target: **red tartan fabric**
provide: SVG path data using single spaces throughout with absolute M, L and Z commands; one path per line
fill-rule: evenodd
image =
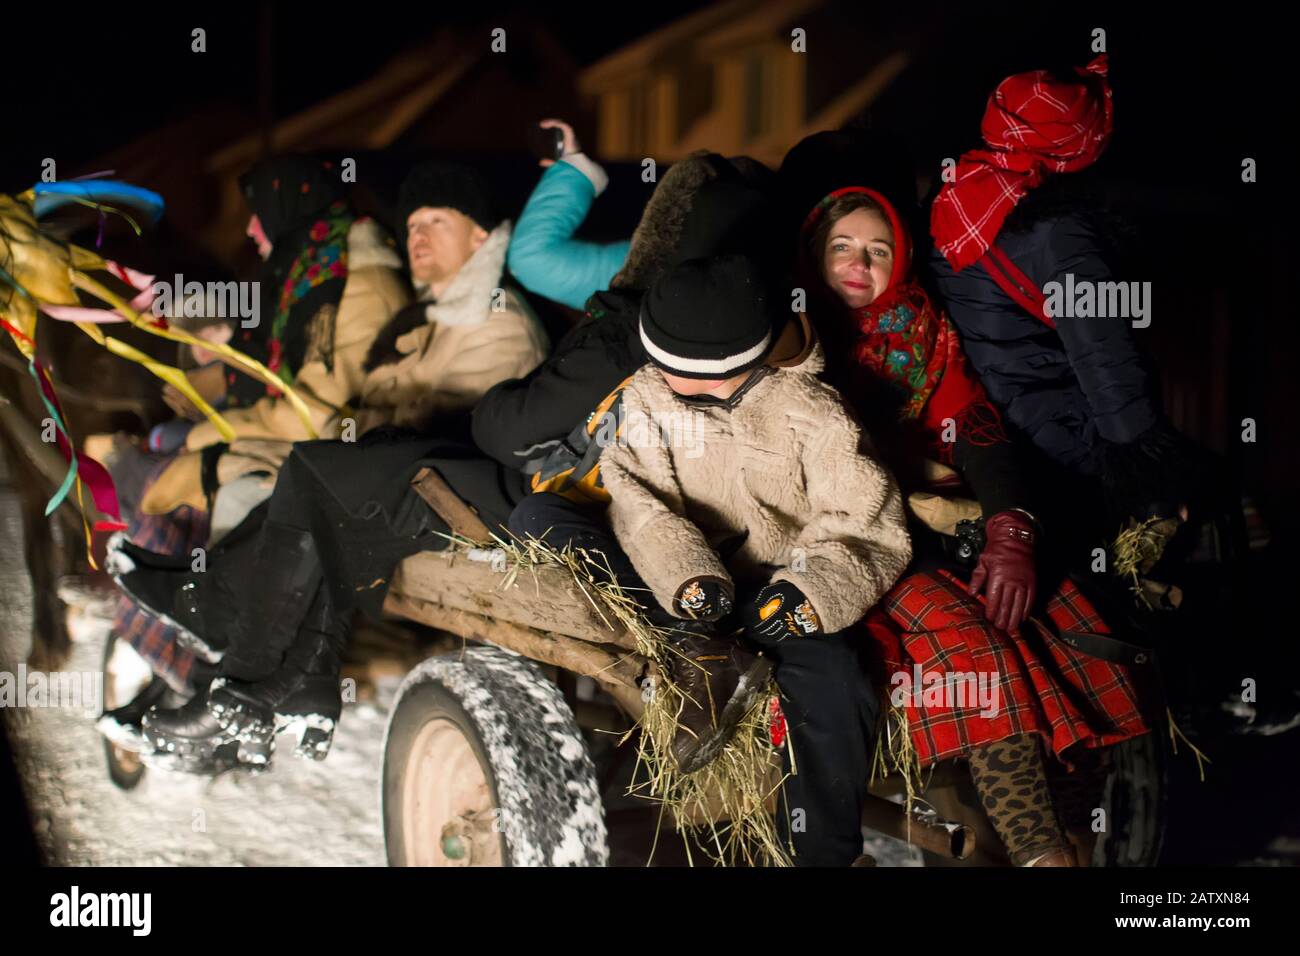
M 1072 745 L 1107 746 L 1149 731 L 1131 675 L 1124 667 L 1084 655 L 1026 623 L 1019 638 L 996 629 L 985 619 L 980 604 L 956 578 L 945 572 L 917 572 L 901 580 L 863 621 L 878 649 L 882 697 L 902 704 L 921 765 L 968 754 L 971 748 L 1025 732 L 1039 733 L 1058 758 Z M 996 677 L 997 706 L 984 715 L 981 705 L 968 697 L 964 707 L 951 694 L 940 704 L 924 698 L 927 676 L 966 673 Z M 1110 633 L 1098 613 L 1072 582 L 1066 580 L 1046 605 L 1050 626 L 1062 630 Z M 916 664 L 920 666 L 919 698 L 895 675 L 904 674 L 914 684 Z
M 193 654 L 176 643 L 176 631 L 144 612 L 125 595 L 119 598 L 113 626 L 116 635 L 130 644 L 170 686 L 179 691 L 185 690 L 194 659 Z M 208 537 L 209 514 L 183 505 L 166 515 L 136 515 L 131 521 L 129 531 L 132 542 L 153 552 L 175 556 L 188 556 L 193 547 L 205 545 Z M 173 459 L 169 457 L 156 467 L 145 484 L 146 490 Z
M 954 179 L 944 185 L 931 208 L 931 231 L 936 244 L 956 272 L 979 260 L 996 238 L 1008 214 L 1028 191 L 1039 185 L 1045 172 L 1069 172 L 1083 169 L 1097 160 L 1109 141 L 1113 126 L 1112 92 L 1107 79 L 1107 54 L 1101 54 L 1079 72 L 1080 81 L 1060 82 L 1041 69 L 1004 78 L 990 98 L 980 127 L 986 147 L 963 154 L 956 165 Z

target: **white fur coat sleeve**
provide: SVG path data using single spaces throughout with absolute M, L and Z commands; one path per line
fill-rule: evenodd
M 717 580 L 734 595 L 734 586 L 727 571 L 698 528 L 684 514 L 683 496 L 667 450 L 655 442 L 648 447 L 628 447 L 614 442 L 601 453 L 600 465 L 602 480 L 611 497 L 608 514 L 616 537 L 640 576 L 666 611 L 681 617 L 674 600 L 686 583 L 699 579 Z M 646 412 L 637 399 L 634 383 L 624 391 L 623 408 L 627 416 Z
M 795 540 L 790 564 L 772 577 L 791 582 L 809 598 L 826 631 L 833 634 L 854 624 L 898 580 L 911 558 L 911 542 L 906 527 L 899 487 L 889 472 L 877 460 L 862 453 L 862 431 L 836 403 L 827 402 L 825 418 L 807 425 L 816 437 L 805 447 L 803 466 L 811 514 Z

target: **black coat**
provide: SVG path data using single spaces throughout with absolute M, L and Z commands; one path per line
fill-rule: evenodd
M 1129 444 L 1154 425 L 1158 414 L 1149 392 L 1149 381 L 1128 320 L 1058 317 L 1055 331 L 1017 305 L 978 263 L 955 274 L 938 249 L 931 249 L 930 264 L 935 287 L 962 337 L 965 351 L 993 401 L 1004 410 L 1009 420 L 1056 463 L 1086 474 L 1097 474 L 1104 443 Z M 1039 288 L 1072 272 L 1076 281 L 1114 281 L 1103 251 L 1105 245 L 1088 213 L 1063 211 L 1028 223 L 1016 231 L 1004 227 L 997 244 Z
M 586 318 L 562 339 L 551 356 L 525 377 L 502 382 L 490 389 L 475 407 L 472 418 L 472 437 L 478 448 L 508 468 L 523 470 L 543 457 L 591 414 L 598 404 L 626 378 L 647 361 L 637 328 L 641 292 L 613 290 L 598 293 L 589 300 Z

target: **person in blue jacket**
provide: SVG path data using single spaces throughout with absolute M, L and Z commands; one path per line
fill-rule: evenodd
M 603 169 L 582 150 L 570 125 L 558 119 L 545 119 L 538 124 L 544 128 L 558 128 L 563 132 L 563 152 L 559 160 L 541 159 L 541 166 L 547 167 L 519 217 L 507 255 L 507 265 L 514 278 L 529 291 L 573 309 L 582 310 L 591 294 L 608 287 L 613 276 L 624 266 L 631 242 L 596 243 L 573 238 L 596 198 L 605 190 L 609 180 Z

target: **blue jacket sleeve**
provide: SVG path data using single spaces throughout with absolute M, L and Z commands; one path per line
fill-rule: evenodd
M 585 218 L 596 195 L 596 187 L 586 175 L 571 164 L 561 161 L 546 170 L 525 206 L 514 229 L 507 260 L 510 272 L 529 291 L 575 309 L 582 309 L 591 295 L 608 287 L 610 280 L 623 266 L 630 245 L 628 241 L 606 244 L 577 240 L 572 237 Z
M 1064 316 L 1057 318 L 1057 329 L 1072 367 L 1094 416 L 1099 435 L 1112 442 L 1126 444 L 1153 425 L 1157 417 L 1150 393 L 1150 384 L 1127 318 L 1084 318 Z M 1075 283 L 1115 282 L 1090 226 L 1073 216 L 1054 223 L 1041 250 L 1038 272 L 1041 287 L 1051 281 L 1066 283 L 1066 275 L 1073 274 Z

